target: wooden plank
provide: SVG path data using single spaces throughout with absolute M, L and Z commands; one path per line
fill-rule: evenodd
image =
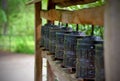
M 77 11 L 73 12 L 76 14 L 73 15 L 73 19 L 75 23 L 79 23 L 79 22 L 83 24 L 90 24 L 95 25 L 99 25 L 103 26 L 104 24 L 104 6 L 100 6 L 102 7 L 88 8 L 90 9 L 84 9 Z
M 61 12 L 57 10 L 52 9 L 52 10 L 47 11 L 43 10 L 41 12 L 41 17 L 45 18 L 45 19 L 53 21 L 56 20 L 60 20 L 61 18 Z
M 55 78 L 54 73 L 53 73 L 50 65 L 48 61 L 47 63 L 47 81 L 55 81 Z M 48 0 L 48 4 L 47 8 L 48 10 L 53 9 L 55 9 L 55 4 L 51 1 L 53 0 Z M 53 21 L 49 20 L 46 21 L 49 23 L 54 24 L 54 19 Z
M 120 81 L 120 64 L 119 66 L 120 60 L 120 48 L 119 50 L 120 46 L 120 22 L 119 23 L 120 19 L 120 4 L 119 6 L 120 1 L 118 0 L 106 0 L 107 5 L 106 3 L 105 18 L 105 28 L 104 37 L 105 43 L 104 41 L 105 47 L 104 46 L 105 50 L 104 56 L 105 62 L 105 73 L 106 81 Z
M 40 48 L 39 47 L 39 42 L 41 38 L 41 21 L 40 14 L 41 6 L 41 2 L 37 2 L 39 3 L 35 3 L 35 81 L 42 81 L 42 61 L 41 52 L 42 52 Z
M 47 75 L 47 81 L 55 81 L 55 76 L 51 68 L 51 66 L 47 60 L 47 69 L 48 67 L 47 72 L 49 75 L 48 77 Z
M 48 10 L 53 9 L 55 9 L 55 3 L 52 2 L 52 0 L 48 0 L 48 4 L 47 8 Z M 54 24 L 54 20 L 49 20 L 46 22 L 53 24 Z
M 53 55 L 48 54 L 50 53 L 49 51 L 44 51 L 42 53 L 43 58 L 46 58 L 50 66 L 51 66 L 51 69 L 54 74 L 54 76 L 58 77 L 59 80 L 61 81 L 65 81 L 66 80 L 69 81 L 69 80 L 72 81 L 72 80 L 75 80 L 75 81 L 94 81 L 94 78 L 79 78 L 77 79 L 77 78 L 75 78 L 75 74 L 70 74 L 67 72 L 67 68 L 63 68 L 61 67 L 61 62 L 56 60 L 56 61 L 55 60 L 53 60 Z M 60 74 L 63 73 L 63 75 Z M 65 79 L 65 80 L 62 79 Z M 66 75 L 64 76 L 64 75 Z M 61 77 L 63 77 L 61 78 Z M 56 67 L 56 68 L 55 68 Z M 59 71 L 58 70 L 59 70 Z M 65 78 L 64 78 L 65 77 Z
M 48 11 L 41 11 L 41 17 L 45 18 L 46 19 L 54 21 L 54 20 L 63 22 L 64 23 L 68 23 L 83 24 L 88 24 L 99 25 L 103 26 L 104 24 L 104 6 L 100 6 L 102 7 L 97 7 L 85 9 L 78 10 L 76 11 L 72 11 L 60 10 L 56 10 L 52 9 Z
M 43 53 L 42 51 L 42 56 L 43 56 L 47 59 L 48 63 L 49 67 L 50 65 L 50 69 L 53 73 L 55 77 L 56 76 L 58 80 L 59 81 L 95 81 L 93 80 L 95 79 L 91 78 L 86 79 L 88 78 L 82 79 L 84 78 L 78 78 L 78 80 L 75 76 L 75 74 L 70 74 L 65 71 L 67 71 L 66 68 L 62 68 L 61 66 L 61 62 L 59 61 L 53 61 L 53 57 L 52 59 L 53 55 L 48 55 L 49 53 L 49 51 L 44 51 Z M 52 77 L 51 74 L 50 76 Z M 48 70 L 48 72 L 49 72 L 49 71 Z M 50 77 L 50 79 L 51 79 L 51 78 Z M 54 77 L 54 79 L 55 79 L 55 78 Z M 53 79 L 53 81 L 54 81 L 54 80 Z
M 27 1 L 26 5 L 29 5 L 37 3 L 41 1 L 42 0 L 32 0 L 28 2 Z
M 46 51 L 44 51 L 43 55 L 41 56 L 45 56 L 47 59 L 47 60 L 49 63 L 51 67 L 51 69 L 54 74 L 58 79 L 60 81 L 77 81 L 76 77 L 75 79 L 75 74 L 69 74 L 64 71 L 66 69 L 61 68 L 61 66 L 59 62 L 55 61 L 53 61 L 52 56 L 53 55 L 48 55 L 46 54 L 50 52 Z
M 65 1 L 57 3 L 55 4 L 58 6 L 62 7 L 66 7 L 76 5 L 81 5 L 85 4 L 92 3 L 98 0 L 68 0 L 70 1 L 66 0 Z

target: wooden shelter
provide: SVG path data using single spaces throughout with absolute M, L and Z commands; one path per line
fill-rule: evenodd
M 119 22 L 120 18 L 119 0 L 107 0 L 106 2 L 106 6 L 97 7 L 85 9 L 75 11 L 61 10 L 56 10 L 55 7 L 56 5 L 62 7 L 66 7 L 74 5 L 91 3 L 97 1 L 95 0 L 48 0 L 48 10 L 42 10 L 41 7 L 41 0 L 32 0 L 34 1 L 27 3 L 30 4 L 34 4 L 35 6 L 35 43 L 36 47 L 35 52 L 36 50 L 35 63 L 35 81 L 42 81 L 42 58 L 45 57 L 47 58 L 47 71 L 48 75 L 47 77 L 47 81 L 54 81 L 55 77 L 56 77 L 61 81 L 78 81 L 74 76 L 74 74 L 66 74 L 60 67 L 60 66 L 55 64 L 52 60 L 50 55 L 47 55 L 50 52 L 46 51 L 43 52 L 47 54 L 45 55 L 42 55 L 42 50 L 39 46 L 39 41 L 41 38 L 41 18 L 44 18 L 48 20 L 48 22 L 54 23 L 52 22 L 56 21 L 60 21 L 64 23 L 88 24 L 105 26 L 105 32 L 104 36 L 105 40 L 105 61 L 106 77 L 106 81 L 119 81 L 120 69 L 119 61 L 120 62 L 119 56 L 120 58 L 120 52 L 119 47 L 120 47 L 119 43 L 120 39 L 119 33 L 120 34 L 119 29 L 120 31 L 120 26 Z M 80 81 L 85 81 L 81 79 Z M 104 15 L 104 13 L 105 14 L 105 18 Z M 105 9 L 105 13 L 104 12 Z

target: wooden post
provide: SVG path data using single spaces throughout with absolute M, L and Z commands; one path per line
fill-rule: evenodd
M 53 0 L 48 0 L 48 4 L 47 8 L 48 10 L 53 9 L 55 9 L 55 4 L 51 1 Z M 49 21 L 46 22 L 53 24 L 54 24 L 54 21 L 47 20 Z
M 105 41 L 105 63 L 106 77 L 106 81 L 120 81 L 120 0 L 107 0 L 106 5 L 107 3 L 105 13 L 105 37 L 104 35 Z
M 49 63 L 48 61 L 47 64 L 47 81 L 55 81 L 55 76 L 53 72 Z
M 41 51 L 39 43 L 40 42 L 41 34 L 41 21 L 40 14 L 41 6 L 41 2 L 37 2 L 36 4 L 35 2 L 35 81 L 42 81 L 42 62 Z
M 47 62 L 47 81 L 54 81 L 55 77 L 53 71 L 52 73 L 51 67 L 48 61 Z M 51 1 L 53 0 L 48 0 L 48 4 L 47 8 L 48 10 L 53 9 L 55 9 L 55 4 Z M 47 20 L 49 21 L 46 22 L 53 24 L 54 24 L 54 21 Z

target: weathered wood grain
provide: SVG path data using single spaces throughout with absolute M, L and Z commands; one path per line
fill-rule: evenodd
M 44 51 L 43 55 L 41 56 L 45 56 L 47 59 L 47 60 L 51 67 L 51 69 L 54 74 L 59 80 L 60 81 L 79 81 L 75 78 L 75 74 L 69 74 L 64 71 L 66 69 L 62 68 L 61 69 L 61 64 L 57 61 L 53 61 L 52 56 L 53 55 L 48 55 L 46 54 L 50 52 L 47 51 Z
M 41 6 L 41 2 L 37 2 L 36 4 L 35 2 L 35 81 L 42 81 L 42 59 L 41 52 L 42 52 L 40 48 L 39 47 L 39 41 L 41 38 L 41 21 L 40 14 Z
M 102 7 L 97 7 L 84 9 L 73 11 L 59 10 L 52 9 L 48 11 L 43 10 L 42 12 L 41 10 L 41 17 L 45 18 L 45 19 L 53 21 L 53 20 L 60 21 L 64 23 L 70 23 L 83 24 L 87 24 L 98 25 L 103 26 L 104 24 L 104 6 L 100 6 Z

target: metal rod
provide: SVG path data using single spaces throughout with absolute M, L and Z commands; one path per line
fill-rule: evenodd
M 68 23 L 66 23 L 66 27 L 68 27 Z
M 61 22 L 59 20 L 58 26 L 61 26 Z
M 92 29 L 91 36 L 95 35 L 94 34 L 94 25 L 92 25 Z
M 79 26 L 80 25 L 76 24 L 76 29 L 77 33 L 79 30 Z

